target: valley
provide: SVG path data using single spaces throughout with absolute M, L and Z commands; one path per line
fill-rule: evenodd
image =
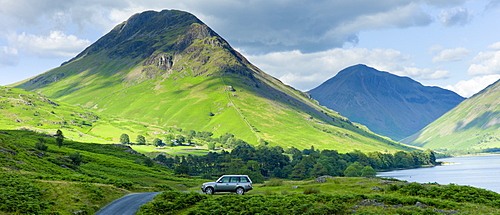
M 306 92 L 293 88 L 254 65 L 217 33 L 191 13 L 177 10 L 163 10 L 137 13 L 116 26 L 77 55 L 59 66 L 28 79 L 0 88 L 0 179 L 0 214 L 93 214 L 115 199 L 131 193 L 160 192 L 153 201 L 142 206 L 138 214 L 229 214 L 243 211 L 248 214 L 446 214 L 465 213 L 500 214 L 499 193 L 469 186 L 412 183 L 395 179 L 375 177 L 378 171 L 439 166 L 438 158 L 445 156 L 500 152 L 500 114 L 499 105 L 500 80 L 470 98 L 464 98 L 449 90 L 424 85 L 408 77 L 399 76 L 361 64 L 348 67 L 316 88 Z M 244 195 L 207 195 L 199 193 L 200 184 L 225 174 L 245 174 L 252 179 L 255 189 Z

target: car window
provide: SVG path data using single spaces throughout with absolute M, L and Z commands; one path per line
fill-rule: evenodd
M 228 183 L 230 178 L 231 177 L 225 177 L 221 179 L 221 182 L 226 183 Z
M 248 179 L 249 178 L 244 177 L 240 177 L 240 182 L 249 182 Z
M 230 182 L 236 183 L 240 181 L 239 178 L 240 177 L 231 177 Z

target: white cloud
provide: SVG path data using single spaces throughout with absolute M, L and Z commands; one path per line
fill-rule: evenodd
M 488 45 L 488 49 L 495 50 L 500 50 L 500 42 L 495 42 L 497 43 L 494 43 L 489 46 Z
M 448 27 L 457 25 L 459 26 L 463 26 L 467 24 L 472 20 L 473 16 L 474 15 L 465 8 L 460 8 L 453 11 L 447 11 L 443 10 L 439 15 L 439 19 L 443 25 Z
M 432 59 L 432 62 L 436 63 L 437 62 L 447 62 L 458 61 L 463 59 L 469 55 L 470 55 L 471 51 L 465 48 L 461 47 L 453 49 L 448 49 L 442 50 L 439 52 L 437 56 Z
M 415 68 L 410 61 L 411 57 L 395 50 L 389 49 L 373 49 L 371 50 L 363 48 L 343 49 L 338 48 L 321 52 L 311 53 L 303 53 L 299 51 L 277 52 L 261 55 L 245 55 L 250 61 L 263 70 L 279 79 L 285 83 L 301 90 L 308 90 L 313 88 L 335 75 L 341 70 L 347 67 L 357 64 L 365 64 L 376 69 L 388 72 L 402 76 L 408 76 L 417 79 L 438 79 L 447 78 L 449 72 L 444 70 L 423 69 Z
M 20 49 L 24 50 L 31 55 L 42 57 L 72 57 L 80 52 L 91 43 L 87 40 L 80 39 L 73 35 L 67 35 L 60 31 L 51 31 L 48 36 L 39 36 L 31 34 L 26 34 L 26 33 L 10 35 L 9 38 L 9 42 Z
M 481 52 L 476 56 L 475 56 L 473 60 L 473 64 L 471 64 L 467 71 L 469 75 L 479 75 L 492 74 L 496 74 L 500 73 L 500 50 L 495 50 L 497 51 L 491 51 Z
M 495 74 L 497 75 L 488 75 L 480 77 L 475 77 L 469 80 L 465 80 L 461 81 L 454 85 L 449 85 L 443 88 L 445 88 L 451 90 L 455 92 L 464 97 L 470 97 L 475 94 L 477 93 L 491 84 L 500 79 L 500 75 Z
M 18 53 L 17 49 L 9 47 L 4 46 L 0 46 L 0 67 L 7 66 L 13 66 L 17 65 L 18 61 Z

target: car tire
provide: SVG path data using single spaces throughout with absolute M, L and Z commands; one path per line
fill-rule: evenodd
M 208 194 L 212 195 L 213 194 L 215 193 L 213 188 L 209 187 L 205 189 L 205 193 Z
M 245 191 L 243 188 L 240 187 L 236 189 L 236 194 L 240 195 L 244 195 Z

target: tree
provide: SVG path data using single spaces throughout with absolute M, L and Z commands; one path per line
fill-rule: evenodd
M 214 150 L 215 148 L 215 143 L 214 142 L 210 142 L 209 144 L 208 142 L 208 149 L 210 150 Z
M 363 166 L 358 162 L 354 162 L 345 169 L 344 174 L 347 177 L 357 177 L 361 176 L 362 173 L 361 172 L 363 168 Z
M 362 169 L 361 174 L 362 177 L 367 177 L 371 178 L 376 176 L 377 174 L 375 170 L 370 166 L 366 166 Z
M 120 139 L 120 143 L 125 144 L 130 144 L 130 142 L 129 135 L 127 134 L 121 134 Z
M 182 164 L 181 164 L 176 167 L 175 166 L 174 173 L 177 175 L 189 175 L 190 170 L 189 166 Z
M 293 154 L 291 155 L 295 154 L 300 153 L 298 154 L 302 153 L 301 151 L 296 148 L 292 146 L 292 147 L 286 149 L 285 152 L 285 153 L 289 154 Z
M 149 157 L 145 157 L 143 161 L 144 165 L 148 167 L 152 167 L 154 164 L 153 159 L 152 161 Z
M 56 144 L 57 144 L 59 148 L 63 146 L 63 142 L 64 138 L 63 133 L 62 131 L 58 129 L 55 136 L 56 136 Z
M 35 144 L 35 148 L 42 151 L 46 151 L 48 148 L 48 147 L 45 143 L 45 139 L 41 138 L 38 138 L 39 141 Z
M 292 172 L 290 176 L 291 179 L 299 179 L 299 180 L 307 178 L 307 172 L 305 164 L 302 162 L 301 162 L 294 166 Z
M 146 140 L 144 136 L 142 135 L 138 135 L 136 139 L 136 143 L 140 145 L 144 145 L 146 142 Z
M 157 147 L 165 145 L 164 144 L 161 139 L 157 138 L 156 137 L 153 141 L 153 144 Z
M 322 163 L 318 162 L 313 166 L 313 167 L 311 171 L 310 175 L 316 177 L 326 175 L 328 174 L 328 170 L 324 167 Z
M 184 136 L 179 134 L 179 135 L 176 136 L 177 141 L 180 145 L 181 144 L 185 142 L 185 137 Z
M 69 157 L 75 165 L 78 165 L 76 166 L 80 165 L 83 160 L 83 159 L 79 152 L 77 150 L 77 152 L 70 154 Z

